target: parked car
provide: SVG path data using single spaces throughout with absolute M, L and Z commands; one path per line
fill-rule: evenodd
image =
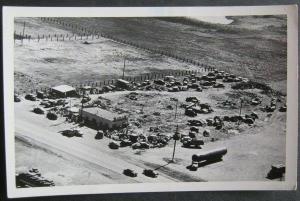
M 21 102 L 21 100 L 18 96 L 18 95 L 15 94 L 14 97 L 14 102 Z
M 28 94 L 26 95 L 25 96 L 26 101 L 27 100 L 36 101 L 36 96 L 32 94 Z
M 129 140 L 125 139 L 124 141 L 123 139 L 120 143 L 120 147 L 122 147 L 131 146 L 132 144 L 133 143 Z
M 43 114 L 46 112 L 41 108 L 37 107 L 33 109 L 33 112 L 37 114 Z
M 104 133 L 104 132 L 99 130 L 96 135 L 95 138 L 96 139 L 103 139 Z
M 193 147 L 196 148 L 202 148 L 199 146 L 204 145 L 204 141 L 200 139 L 191 138 L 191 140 L 189 140 L 183 141 L 183 146 L 187 148 Z
M 132 177 L 136 177 L 137 175 L 137 173 L 133 170 L 129 169 L 125 169 L 123 172 L 124 175 Z
M 158 175 L 158 173 L 151 169 L 144 169 L 143 173 L 144 175 L 149 177 L 156 178 Z
M 119 145 L 115 142 L 110 142 L 108 146 L 110 147 L 108 148 L 114 149 L 118 149 L 119 147 Z

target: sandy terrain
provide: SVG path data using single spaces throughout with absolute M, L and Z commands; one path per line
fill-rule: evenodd
M 111 41 L 100 37 L 100 39 L 88 40 L 91 44 L 83 44 L 84 40 L 58 41 L 48 42 L 44 40 L 39 42 L 35 41 L 24 41 L 22 46 L 19 40 L 15 43 L 15 91 L 22 92 L 31 89 L 48 86 L 54 86 L 60 84 L 77 84 L 92 81 L 101 81 L 110 79 L 121 78 L 124 64 L 124 56 L 126 56 L 126 63 L 125 76 L 136 76 L 147 73 L 156 72 L 167 72 L 171 70 L 196 70 L 200 68 L 163 56 L 139 50 L 129 46 Z M 28 80 L 23 80 L 24 76 L 32 79 L 28 85 Z

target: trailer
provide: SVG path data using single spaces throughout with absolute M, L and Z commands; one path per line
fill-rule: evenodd
M 205 162 L 209 163 L 210 162 L 221 161 L 223 156 L 227 153 L 227 149 L 228 148 L 225 147 L 221 148 L 205 152 L 206 153 L 196 154 L 192 155 L 192 164 L 195 164 Z

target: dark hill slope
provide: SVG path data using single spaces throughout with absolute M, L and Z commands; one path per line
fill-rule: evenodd
M 285 92 L 286 82 L 286 66 L 287 62 L 286 33 L 286 18 L 282 16 L 254 16 L 250 17 L 229 17 L 235 21 L 230 25 L 211 24 L 183 18 L 61 18 L 62 21 L 84 27 L 90 30 L 107 34 L 116 38 L 137 43 L 144 47 L 148 47 L 152 49 L 159 49 L 213 66 L 219 69 L 224 70 L 259 81 L 270 83 L 275 88 Z

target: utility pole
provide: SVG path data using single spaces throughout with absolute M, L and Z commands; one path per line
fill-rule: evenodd
M 176 145 L 176 141 L 180 139 L 180 133 L 178 131 L 178 125 L 177 125 L 175 133 L 173 136 L 174 142 L 174 146 L 173 151 L 172 158 L 170 162 L 174 163 L 175 161 L 174 160 Z
M 178 101 L 178 100 L 176 101 L 175 114 L 175 120 L 177 116 Z
M 125 62 L 126 58 L 124 56 L 124 63 L 123 72 L 122 79 L 124 79 L 125 67 Z
M 22 40 L 22 44 L 23 44 L 23 40 L 25 31 L 25 22 L 24 20 L 23 30 L 22 37 L 21 42 Z

